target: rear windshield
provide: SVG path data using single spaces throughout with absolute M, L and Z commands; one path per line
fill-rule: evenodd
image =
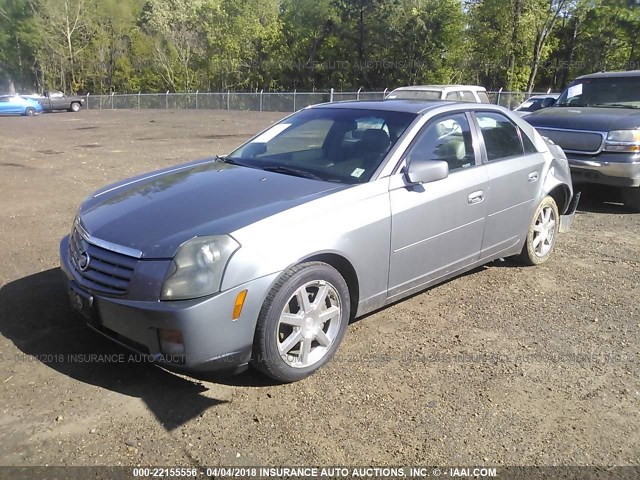
M 542 108 L 543 99 L 541 98 L 537 98 L 539 99 L 530 99 L 526 101 L 517 108 L 516 110 L 520 111 L 531 112 L 536 111 Z
M 405 99 L 428 100 L 440 100 L 442 95 L 442 91 L 430 90 L 399 90 L 388 95 L 387 99 Z
M 640 108 L 640 76 L 635 77 L 604 77 L 578 80 L 574 81 L 560 97 L 555 106 L 565 107 L 566 106 L 581 107 Z

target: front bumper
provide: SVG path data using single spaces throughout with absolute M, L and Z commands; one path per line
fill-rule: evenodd
M 565 233 L 569 231 L 574 221 L 575 217 L 575 213 L 577 209 L 581 196 L 581 192 L 576 192 L 570 202 L 566 212 L 561 215 L 559 230 L 561 233 Z
M 84 319 L 90 327 L 114 341 L 139 354 L 168 368 L 196 372 L 205 372 L 234 369 L 247 364 L 251 357 L 254 334 L 258 316 L 263 303 L 278 273 L 256 279 L 218 294 L 198 299 L 181 301 L 135 300 L 93 292 L 80 287 L 77 274 L 69 261 L 68 236 L 60 242 L 60 263 L 69 291 L 72 306 Z M 178 330 L 182 332 L 184 347 L 184 355 L 172 355 L 160 350 L 159 329 Z M 238 293 L 244 290 L 249 290 L 240 317 L 234 321 L 232 315 Z
M 640 186 L 640 154 L 634 154 L 612 153 L 602 152 L 600 155 L 594 156 L 572 154 L 568 153 L 567 155 L 571 170 L 574 183 L 593 183 L 624 187 L 635 187 Z

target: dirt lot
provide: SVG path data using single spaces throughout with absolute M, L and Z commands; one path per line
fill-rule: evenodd
M 228 150 L 245 138 L 283 115 L 242 112 L 182 111 L 86 112 L 53 114 L 32 118 L 0 118 L 0 199 L 0 361 L 0 465 L 413 465 L 640 465 L 640 215 L 628 213 L 608 192 L 588 192 L 571 232 L 561 237 L 553 260 L 540 268 L 522 268 L 499 261 L 357 321 L 350 327 L 337 359 L 315 376 L 294 385 L 273 385 L 252 372 L 212 382 L 175 375 L 150 365 L 131 362 L 112 363 L 88 355 L 127 353 L 87 328 L 71 314 L 58 266 L 58 242 L 69 230 L 77 206 L 92 190 L 120 178 Z

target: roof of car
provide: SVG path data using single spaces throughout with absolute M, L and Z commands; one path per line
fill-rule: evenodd
M 559 98 L 561 94 L 559 93 L 549 93 L 545 94 L 539 94 L 530 96 L 526 101 L 529 100 L 538 99 L 542 99 L 550 97 L 553 98 Z
M 576 78 L 576 80 L 583 79 L 597 78 L 618 77 L 636 77 L 640 76 L 640 70 L 633 70 L 631 71 L 619 71 L 603 72 L 599 72 L 581 76 Z
M 447 89 L 460 89 L 480 91 L 485 91 L 487 90 L 483 87 L 475 85 L 469 85 L 450 84 L 446 85 L 419 85 L 399 87 L 392 91 L 401 91 L 405 90 L 416 91 L 414 90 L 423 91 L 441 91 Z
M 351 109 L 372 110 L 393 111 L 420 114 L 438 107 L 450 105 L 461 106 L 476 108 L 487 107 L 489 104 L 440 100 L 389 99 L 382 100 L 356 101 L 345 101 L 321 104 L 312 106 L 307 108 L 332 108 Z

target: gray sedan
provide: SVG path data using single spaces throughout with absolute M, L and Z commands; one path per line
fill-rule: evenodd
M 351 320 L 493 260 L 513 256 L 525 264 L 538 265 L 550 259 L 559 232 L 570 228 L 579 195 L 574 196 L 566 157 L 560 148 L 544 140 L 531 126 L 507 110 L 493 105 L 388 100 L 373 102 L 349 102 L 318 105 L 293 114 L 254 137 L 231 154 L 171 168 L 129 179 L 95 192 L 81 204 L 71 232 L 60 244 L 61 264 L 72 305 L 94 330 L 168 367 L 190 371 L 245 368 L 249 363 L 274 379 L 285 382 L 300 380 L 323 366 L 336 351 Z

